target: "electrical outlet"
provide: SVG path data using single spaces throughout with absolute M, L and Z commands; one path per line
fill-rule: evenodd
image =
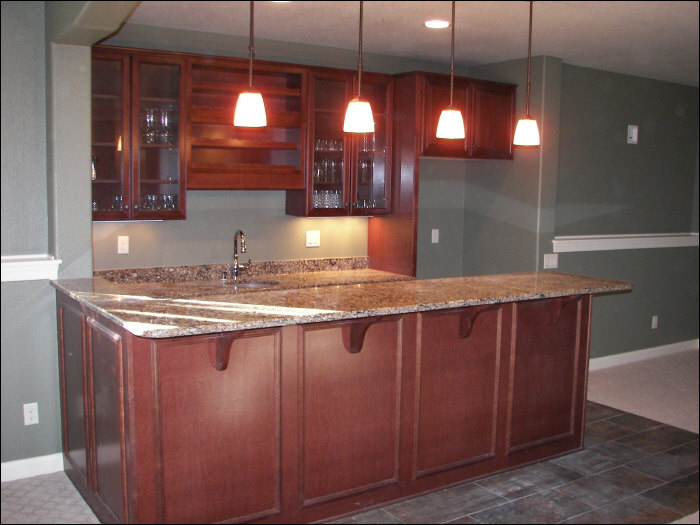
M 306 231 L 306 248 L 313 247 L 320 247 L 320 231 Z
M 432 229 L 431 236 L 431 242 L 434 243 L 439 243 L 439 229 Z
M 658 315 L 654 315 L 652 316 L 651 327 L 653 329 L 657 329 L 658 327 Z
M 24 425 L 33 425 L 39 423 L 38 406 L 37 401 L 32 403 L 27 403 L 23 405 L 24 415 Z
M 117 254 L 129 254 L 129 236 L 117 236 Z
M 544 258 L 543 267 L 545 269 L 554 269 L 558 268 L 558 254 L 544 254 Z

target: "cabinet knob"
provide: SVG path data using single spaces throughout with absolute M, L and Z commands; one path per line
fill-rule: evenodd
M 133 209 L 136 210 L 140 209 L 139 208 L 139 207 L 138 205 L 134 205 Z
M 129 208 L 129 205 L 125 205 L 124 208 L 125 210 L 129 210 L 130 206 Z

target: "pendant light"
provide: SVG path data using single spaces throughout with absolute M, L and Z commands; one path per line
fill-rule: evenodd
M 362 49 L 362 33 L 363 11 L 363 2 L 360 0 L 359 46 L 358 71 L 358 84 L 357 97 L 351 100 L 348 106 L 345 117 L 343 131 L 355 133 L 374 133 L 375 127 L 370 102 L 361 100 Z
M 234 115 L 234 126 L 245 127 L 264 127 L 267 125 L 265 108 L 261 93 L 254 90 L 252 81 L 253 73 L 254 43 L 254 2 L 250 0 L 250 40 L 249 49 L 250 53 L 249 64 L 249 86 L 247 90 L 240 93 L 237 102 Z
M 438 123 L 436 134 L 436 138 L 457 139 L 465 139 L 465 131 L 463 118 L 461 112 L 453 106 L 454 63 L 455 9 L 455 1 L 452 2 L 452 25 L 451 48 L 450 88 L 450 105 L 442 111 Z
M 531 69 L 531 56 L 532 24 L 533 1 L 530 1 L 529 38 L 528 48 L 526 102 L 526 113 L 525 117 L 519 120 L 517 124 L 514 136 L 513 144 L 517 146 L 540 146 L 540 136 L 536 120 L 530 116 L 529 106 L 531 85 L 530 81 Z

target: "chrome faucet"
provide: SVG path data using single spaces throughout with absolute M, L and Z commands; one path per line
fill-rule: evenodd
M 248 262 L 244 264 L 239 262 L 238 243 L 238 239 L 240 236 L 241 249 L 241 253 L 246 253 L 247 251 L 244 233 L 240 229 L 235 232 L 233 244 L 234 250 L 233 256 L 234 260 L 231 273 L 234 282 L 238 281 L 239 272 L 244 271 L 249 269 L 252 260 L 249 258 Z

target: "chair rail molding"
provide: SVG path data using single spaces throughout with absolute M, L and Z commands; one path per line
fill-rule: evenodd
M 58 269 L 63 260 L 54 258 L 54 256 L 46 254 L 36 254 L 32 255 L 24 255 L 2 256 L 1 261 L 1 282 L 23 281 L 36 280 L 52 280 L 58 278 Z
M 636 249 L 663 248 L 688 247 L 698 246 L 698 233 L 686 233 L 646 234 L 591 235 L 555 236 L 552 242 L 554 253 Z

